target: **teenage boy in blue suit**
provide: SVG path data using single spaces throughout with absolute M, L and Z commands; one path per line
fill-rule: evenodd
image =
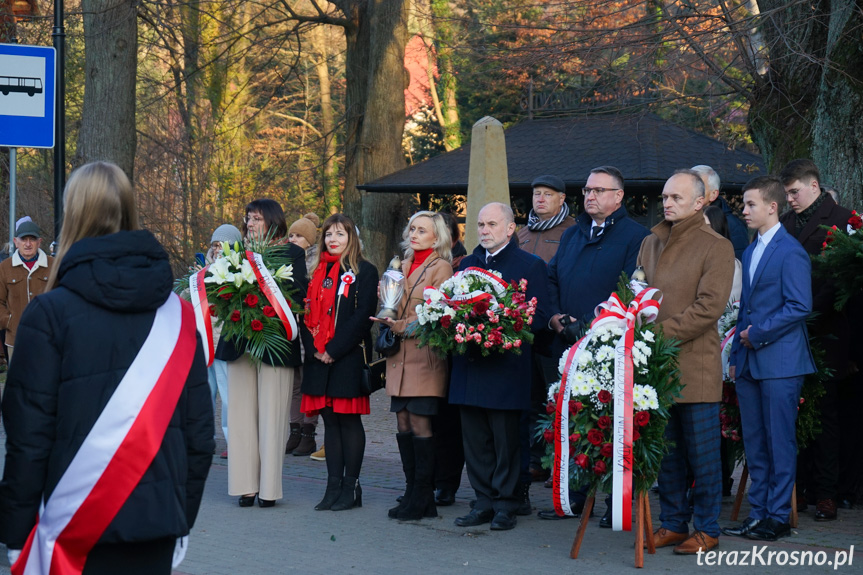
M 785 202 L 785 189 L 777 177 L 756 177 L 745 184 L 743 216 L 749 228 L 758 231 L 758 238 L 745 250 L 743 258 L 743 283 L 736 337 L 732 346 L 730 372 L 736 383 L 747 462 L 752 482 L 748 496 L 751 507 L 749 517 L 734 527 L 723 529 L 724 534 L 773 541 L 790 533 L 789 519 L 793 486 L 795 480 L 797 451 L 795 425 L 804 376 L 816 370 L 809 347 L 806 320 L 812 308 L 810 261 L 805 249 L 779 224 L 779 214 Z

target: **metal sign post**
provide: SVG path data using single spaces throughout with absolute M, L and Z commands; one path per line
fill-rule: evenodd
M 10 240 L 14 238 L 16 215 L 15 209 L 17 180 L 17 148 L 53 148 L 55 144 L 56 72 L 56 53 L 54 48 L 13 44 L 0 44 L 0 147 L 10 147 Z

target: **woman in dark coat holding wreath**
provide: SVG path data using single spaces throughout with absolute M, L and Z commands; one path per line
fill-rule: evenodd
M 324 221 L 318 252 L 321 256 L 312 274 L 306 301 L 306 312 L 301 329 L 306 356 L 302 386 L 302 411 L 308 415 L 320 412 L 325 425 L 326 462 L 328 473 L 326 494 L 315 510 L 346 510 L 362 504 L 361 488 L 358 480 L 364 455 L 365 437 L 361 416 L 370 412 L 369 396 L 363 391 L 361 381 L 365 362 L 363 345 L 370 349 L 370 330 L 377 303 L 378 272 L 374 266 L 363 259 L 360 242 L 354 222 L 344 214 L 334 214 Z
M 405 274 L 404 293 L 397 309 L 398 319 L 377 319 L 386 324 L 401 340 L 398 351 L 387 359 L 387 392 L 391 397 L 391 411 L 397 414 L 397 442 L 406 479 L 406 491 L 399 505 L 389 510 L 389 517 L 405 520 L 413 520 L 437 516 L 433 488 L 435 464 L 435 453 L 431 422 L 432 416 L 437 415 L 440 399 L 446 396 L 449 366 L 445 357 L 440 357 L 430 346 L 418 347 L 416 338 L 407 337 L 408 326 L 417 320 L 416 307 L 424 301 L 423 291 L 427 287 L 437 288 L 454 274 L 451 265 L 452 241 L 447 223 L 442 214 L 421 210 L 412 216 L 404 230 L 402 246 L 405 251 L 403 269 Z

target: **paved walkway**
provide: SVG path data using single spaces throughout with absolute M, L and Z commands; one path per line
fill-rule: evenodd
M 287 456 L 284 469 L 285 498 L 273 508 L 238 508 L 236 498 L 227 496 L 227 463 L 215 455 L 198 520 L 191 536 L 188 556 L 175 575 L 263 575 L 289 573 L 316 574 L 398 574 L 423 572 L 435 574 L 625 572 L 633 569 L 633 534 L 599 530 L 597 518 L 589 525 L 578 561 L 569 558 L 569 551 L 579 521 L 542 521 L 535 516 L 519 518 L 518 528 L 508 532 L 490 532 L 487 527 L 465 529 L 454 526 L 454 518 L 467 512 L 471 495 L 466 477 L 455 506 L 439 508 L 440 518 L 406 522 L 388 519 L 386 514 L 404 485 L 394 436 L 394 416 L 388 412 L 388 398 L 380 391 L 372 397 L 372 413 L 364 419 L 367 433 L 367 447 L 362 476 L 364 507 L 344 512 L 317 512 L 312 509 L 323 495 L 326 478 L 326 464 L 303 457 Z M 824 566 L 778 566 L 785 554 L 775 555 L 771 566 L 761 565 L 756 557 L 754 567 L 737 567 L 734 573 L 833 573 L 837 553 L 854 546 L 852 565 L 839 567 L 838 572 L 863 573 L 863 510 L 841 511 L 839 522 L 814 523 L 811 511 L 801 515 L 800 525 L 790 537 L 769 545 L 761 556 L 766 563 L 771 552 L 812 552 L 813 559 L 824 559 Z M 670 549 L 660 549 L 655 556 L 645 555 L 645 572 L 726 573 L 727 566 L 699 566 L 696 557 L 674 556 Z M 736 562 L 743 561 L 742 552 L 754 549 L 752 540 L 722 537 L 719 551 L 738 551 Z M 534 483 L 531 494 L 535 508 L 551 507 L 550 491 Z M 4 548 L 0 544 L 0 574 L 9 573 Z M 720 523 L 727 524 L 732 501 L 726 498 Z M 655 495 L 651 505 L 655 524 L 660 513 Z M 217 453 L 224 449 L 224 439 L 219 438 Z M 604 504 L 600 502 L 598 512 L 604 511 Z

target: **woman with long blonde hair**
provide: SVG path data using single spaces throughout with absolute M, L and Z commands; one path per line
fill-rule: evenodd
M 406 479 L 406 490 L 399 505 L 389 510 L 389 517 L 404 520 L 412 520 L 437 516 L 433 487 L 435 464 L 435 455 L 431 418 L 437 414 L 440 401 L 446 394 L 448 378 L 448 367 L 446 359 L 439 356 L 428 346 L 418 348 L 416 338 L 407 336 L 408 326 L 417 320 L 416 306 L 423 303 L 425 287 L 437 288 L 454 274 L 451 265 L 452 241 L 448 224 L 441 214 L 422 210 L 413 215 L 404 229 L 402 246 L 404 253 L 403 267 L 405 278 L 404 293 L 397 309 L 398 319 L 374 319 L 386 323 L 401 341 L 398 351 L 387 360 L 386 390 L 391 397 L 391 411 L 397 415 L 397 442 Z
M 170 574 L 176 543 L 187 535 L 196 517 L 212 457 L 214 424 L 202 346 L 195 329 L 194 312 L 172 292 L 173 276 L 166 252 L 151 233 L 139 229 L 133 187 L 121 169 L 111 163 L 97 162 L 83 166 L 72 173 L 65 190 L 63 231 L 56 263 L 49 281 L 49 291 L 33 299 L 21 318 L 14 362 L 10 368 L 2 406 L 7 435 L 5 472 L 0 488 L 0 538 L 9 548 L 10 562 L 25 562 L 23 570 L 39 571 L 41 562 L 54 554 L 84 565 L 83 574 Z M 34 543 L 16 558 L 30 536 Z M 95 532 L 100 536 L 93 546 L 88 534 Z

